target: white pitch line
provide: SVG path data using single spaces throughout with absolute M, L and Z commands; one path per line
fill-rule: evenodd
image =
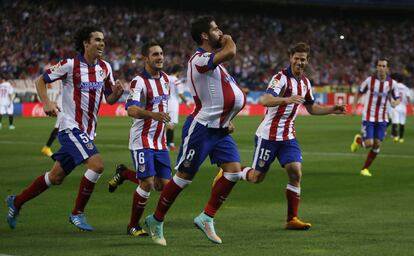
M 364 154 L 356 153 L 334 152 L 317 152 L 313 151 L 311 152 L 303 151 L 302 154 L 305 155 L 315 155 L 331 157 L 352 157 L 365 155 L 365 152 Z M 94 144 L 99 148 L 113 148 L 124 149 L 128 150 L 128 144 L 123 145 L 115 144 L 102 144 L 96 143 L 98 144 Z M 385 158 L 397 158 L 410 159 L 414 159 L 414 155 L 400 154 L 402 155 L 390 154 L 380 154 L 380 157 Z M 12 141 L 0 141 L 0 144 L 14 144 L 35 145 L 39 145 L 39 143 L 32 142 Z M 253 153 L 253 146 L 252 149 L 239 148 L 239 151 L 243 153 Z

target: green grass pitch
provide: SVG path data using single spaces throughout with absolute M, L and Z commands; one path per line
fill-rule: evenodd
M 396 145 L 387 137 L 376 160 L 370 169 L 373 174 L 372 178 L 359 176 L 359 172 L 368 151 L 361 150 L 353 154 L 348 150 L 354 135 L 360 129 L 360 117 L 342 116 L 298 117 L 296 124 L 297 136 L 303 152 L 303 169 L 302 198 L 299 215 L 303 220 L 311 222 L 314 226 L 308 231 L 285 231 L 286 202 L 284 193 L 287 180 L 284 170 L 275 162 L 265 181 L 261 184 L 239 183 L 216 216 L 216 230 L 223 240 L 223 245 L 212 245 L 193 225 L 192 219 L 200 213 L 208 199 L 212 180 L 217 171 L 207 160 L 200 170 L 192 185 L 181 194 L 167 216 L 164 229 L 168 247 L 155 246 L 149 238 L 134 238 L 125 235 L 130 212 L 132 194 L 136 186 L 125 182 L 113 195 L 107 192 L 107 181 L 113 175 L 115 164 L 123 162 L 131 166 L 130 154 L 127 147 L 130 123 L 130 118 L 100 118 L 96 143 L 105 160 L 106 169 L 86 209 L 88 221 L 95 228 L 94 232 L 78 232 L 68 221 L 68 216 L 74 204 L 80 178 L 85 169 L 82 165 L 74 170 L 61 186 L 52 188 L 24 206 L 19 217 L 16 230 L 10 230 L 5 221 L 6 209 L 3 203 L 0 208 L 0 255 L 99 255 L 103 256 L 118 255 L 327 255 L 414 255 L 414 127 L 413 116 L 407 120 L 405 143 Z M 16 130 L 10 132 L 4 119 L 0 134 L 0 197 L 3 201 L 8 194 L 16 194 L 51 167 L 52 161 L 39 153 L 56 120 L 45 118 L 16 118 Z M 254 117 L 240 117 L 235 120 L 236 130 L 234 137 L 239 147 L 243 164 L 250 165 L 252 158 L 254 132 L 261 119 Z M 159 192 L 152 192 L 145 216 L 153 211 L 159 196 Z M 180 141 L 181 127 L 176 128 L 176 142 Z M 171 153 L 171 161 L 175 163 L 176 153 Z M 52 149 L 57 150 L 59 146 L 56 141 Z

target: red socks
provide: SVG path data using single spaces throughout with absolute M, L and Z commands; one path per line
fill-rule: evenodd
M 34 198 L 46 190 L 49 186 L 46 183 L 45 178 L 46 177 L 44 176 L 49 174 L 47 173 L 44 175 L 42 175 L 36 178 L 33 182 L 33 183 L 17 196 L 14 203 L 16 208 L 20 209 L 23 204 L 28 201 Z
M 378 153 L 379 152 L 375 152 L 372 150 L 370 150 L 367 156 L 366 160 L 362 169 L 364 169 L 369 168 L 372 163 L 375 159 Z
M 84 212 L 84 209 L 94 189 L 95 185 L 97 181 L 101 175 L 89 169 L 85 172 L 85 173 L 81 180 L 79 189 L 74 209 L 72 210 L 72 214 L 74 215 L 79 214 Z
M 178 195 L 183 190 L 181 189 L 184 189 L 177 185 L 175 181 L 173 180 L 177 177 L 175 175 L 174 178 L 169 181 L 165 186 L 161 194 L 154 214 L 154 218 L 159 221 L 163 221 L 166 214 Z
M 124 169 L 126 170 L 123 170 L 121 174 L 122 178 L 126 179 L 136 184 L 139 184 L 139 181 L 136 176 L 136 172 L 129 169 Z
M 139 226 L 139 221 L 141 218 L 145 209 L 150 193 L 143 190 L 142 190 L 139 186 L 135 192 L 134 190 L 133 196 L 133 200 L 131 213 L 130 222 L 128 225 L 128 228 L 137 227 Z
M 290 221 L 293 217 L 297 217 L 300 200 L 300 188 L 296 187 L 292 185 L 288 184 L 286 189 L 287 207 L 287 221 Z
M 220 207 L 227 198 L 237 181 L 240 177 L 240 173 L 223 173 L 223 177 L 222 175 L 216 182 L 212 190 L 210 198 L 204 210 L 204 213 L 213 218 Z M 232 180 L 234 181 L 230 181 L 230 179 Z

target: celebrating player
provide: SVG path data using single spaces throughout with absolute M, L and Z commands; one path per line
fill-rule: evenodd
M 372 175 L 368 169 L 380 151 L 380 145 L 385 136 L 388 118 L 387 113 L 388 102 L 391 96 L 393 98 L 390 105 L 395 106 L 399 104 L 399 100 L 395 90 L 395 84 L 397 83 L 388 76 L 389 68 L 389 61 L 384 58 L 378 59 L 376 64 L 377 74 L 369 77 L 360 85 L 359 89 L 354 98 L 353 111 L 354 115 L 356 112 L 356 106 L 359 99 L 365 93 L 364 104 L 364 109 L 362 115 L 362 123 L 361 134 L 356 134 L 351 145 L 351 151 L 356 152 L 359 147 L 371 148 L 368 154 L 365 162 L 360 173 L 363 176 L 371 177 Z
M 168 102 L 170 87 L 170 81 L 168 75 L 161 71 L 164 63 L 164 57 L 162 48 L 160 44 L 156 42 L 148 42 L 142 48 L 142 54 L 145 64 L 144 70 L 131 81 L 130 86 L 130 94 L 125 105 L 129 117 L 135 118 L 130 131 L 129 147 L 139 184 L 136 190 L 133 194 L 133 199 L 131 217 L 127 229 L 127 234 L 134 236 L 149 235 L 139 226 L 139 221 L 144 211 L 151 189 L 161 190 L 164 186 L 171 178 L 171 172 L 170 161 L 165 138 L 165 130 L 166 124 L 171 120 L 168 113 Z
M 291 46 L 288 52 L 290 62 L 290 66 L 273 76 L 264 95 L 259 102 L 268 108 L 265 117 L 256 131 L 254 156 L 252 167 L 243 167 L 241 176 L 243 180 L 253 183 L 259 183 L 263 181 L 273 161 L 277 158 L 281 166 L 285 168 L 288 176 L 288 183 L 286 188 L 287 208 L 287 222 L 284 228 L 294 230 L 305 230 L 310 228 L 312 224 L 302 222 L 298 217 L 298 211 L 301 193 L 302 161 L 301 151 L 296 137 L 294 123 L 299 107 L 303 104 L 309 113 L 313 115 L 341 114 L 345 113 L 345 106 L 339 105 L 325 107 L 315 104 L 310 81 L 305 75 L 304 71 L 309 61 L 310 55 L 310 48 L 306 43 L 300 42 Z M 216 178 L 220 177 L 222 172 L 220 171 Z
M 16 227 L 16 221 L 23 204 L 39 195 L 53 185 L 60 185 L 75 167 L 83 163 L 87 166 L 87 170 L 81 180 L 79 190 L 74 208 L 69 216 L 69 221 L 80 230 L 93 231 L 92 226 L 87 223 L 84 213 L 85 207 L 94 189 L 96 183 L 102 174 L 104 167 L 103 160 L 94 144 L 94 139 L 97 122 L 97 115 L 103 94 L 109 104 L 115 103 L 123 93 L 122 84 L 118 81 L 114 82 L 111 67 L 109 63 L 101 59 L 105 45 L 103 32 L 99 28 L 91 27 L 83 27 L 75 36 L 76 49 L 80 52 L 75 58 L 62 60 L 56 65 L 52 67 L 36 80 L 36 87 L 38 94 L 44 105 L 44 110 L 47 115 L 55 116 L 61 111 L 62 117 L 59 126 L 58 138 L 62 148 L 51 157 L 56 161 L 50 171 L 36 178 L 31 185 L 24 190 L 17 196 L 11 195 L 7 197 L 8 210 L 7 221 L 12 230 Z M 62 109 L 58 108 L 56 103 L 51 101 L 48 97 L 46 84 L 60 79 L 63 83 L 63 96 Z
M 13 114 L 14 110 L 13 101 L 13 86 L 0 75 L 0 130 L 2 127 L 2 121 L 3 115 L 8 115 L 9 119 L 9 129 L 14 131 L 15 127 L 13 124 Z
M 194 98 L 196 107 L 185 123 L 182 132 L 182 142 L 177 161 L 177 171 L 172 180 L 164 187 L 154 214 L 147 216 L 145 221 L 154 242 L 161 245 L 167 245 L 163 233 L 164 216 L 182 190 L 191 183 L 200 166 L 208 155 L 212 164 L 218 164 L 224 171 L 224 175 L 217 181 L 212 189 L 210 198 L 203 212 L 194 219 L 194 223 L 206 236 L 213 243 L 222 243 L 221 238 L 216 234 L 214 226 L 214 217 L 217 211 L 230 193 L 233 187 L 239 179 L 240 167 L 240 157 L 235 143 L 229 132 L 231 125 L 231 121 L 245 105 L 245 96 L 234 79 L 220 63 L 230 60 L 236 55 L 236 46 L 230 35 L 225 35 L 218 27 L 214 18 L 204 16 L 196 19 L 191 25 L 191 31 L 192 37 L 199 46 L 195 53 L 188 62 L 187 79 L 190 85 L 190 90 Z

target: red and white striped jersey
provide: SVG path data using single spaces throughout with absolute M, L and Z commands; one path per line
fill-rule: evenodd
M 267 140 L 280 141 L 290 140 L 295 138 L 295 133 L 294 122 L 300 105 L 291 103 L 286 105 L 280 105 L 272 107 L 268 107 L 264 118 L 256 131 L 257 136 Z M 295 95 L 302 95 L 305 99 L 304 104 L 314 104 L 314 98 L 312 93 L 311 84 L 307 77 L 303 76 L 298 81 L 293 75 L 289 66 L 288 68 L 281 71 L 273 77 L 269 83 L 266 93 L 269 93 L 276 97 L 289 97 Z
M 192 115 L 196 121 L 211 128 L 219 128 L 228 127 L 230 122 L 241 110 L 245 105 L 246 101 L 246 97 L 235 80 L 227 71 L 224 66 L 220 64 L 217 67 L 213 62 L 215 53 L 206 52 L 203 48 L 198 48 L 194 55 L 189 60 L 188 65 L 187 76 L 188 86 L 195 102 L 195 108 Z
M 59 124 L 59 130 L 78 128 L 87 134 L 92 141 L 95 136 L 95 131 L 97 124 L 97 115 L 103 95 L 108 96 L 112 93 L 112 86 L 114 83 L 111 66 L 108 62 L 98 59 L 97 64 L 93 65 L 87 64 L 82 55 L 77 55 L 75 58 L 62 60 L 57 64 L 51 67 L 44 72 L 43 77 L 46 83 L 51 83 L 57 80 L 62 80 L 62 97 L 61 120 Z
M 364 108 L 362 118 L 363 121 L 376 122 L 384 122 L 388 121 L 387 110 L 388 105 L 388 101 L 391 95 L 395 99 L 399 98 L 398 97 L 393 86 L 397 83 L 389 77 L 384 81 L 380 81 L 376 76 L 371 76 L 366 79 L 359 87 L 359 93 L 366 95 L 363 100 L 364 104 Z
M 148 111 L 155 112 L 168 112 L 168 100 L 170 92 L 170 83 L 168 75 L 163 72 L 160 73 L 160 79 L 153 78 L 145 70 L 133 79 L 130 84 L 130 93 L 125 106 L 127 108 L 134 105 L 142 108 Z M 167 150 L 165 135 L 165 124 L 150 118 L 146 119 L 134 119 L 130 132 L 129 139 L 129 149 L 132 150 L 146 149 L 163 150 Z

